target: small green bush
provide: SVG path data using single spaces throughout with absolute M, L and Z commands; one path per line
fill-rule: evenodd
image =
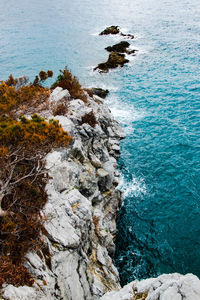
M 67 67 L 64 67 L 66 68 L 62 71 L 61 69 L 60 72 L 62 74 L 59 74 L 56 81 L 51 87 L 51 89 L 53 89 L 59 86 L 60 87 L 64 88 L 62 89 L 67 89 L 72 97 L 72 98 L 76 99 L 80 99 L 87 103 L 87 97 L 77 78 L 78 77 L 73 76 L 71 72 L 69 71 Z

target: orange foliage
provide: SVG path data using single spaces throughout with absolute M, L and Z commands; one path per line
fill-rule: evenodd
M 17 266 L 12 264 L 12 262 L 10 258 L 6 256 L 0 256 L 0 285 L 1 287 L 4 283 L 9 284 L 13 284 L 14 281 L 15 283 L 15 285 L 21 286 L 25 284 L 31 286 L 34 282 L 34 281 L 31 277 L 31 276 L 27 270 L 24 266 L 20 265 Z
M 27 147 L 35 145 L 42 146 L 49 145 L 52 147 L 57 145 L 61 146 L 65 146 L 69 144 L 72 140 L 68 133 L 64 131 L 58 121 L 54 120 L 50 120 L 49 123 L 42 118 L 35 114 L 31 118 L 30 120 L 22 116 L 19 121 L 11 118 L 5 117 L 0 117 L 0 145 L 4 146 L 13 145 L 17 146 L 26 145 Z
M 24 266 L 25 256 L 28 251 L 36 248 L 41 245 L 40 236 L 43 226 L 43 221 L 40 215 L 40 211 L 46 203 L 47 199 L 45 188 L 48 179 L 44 165 L 44 156 L 54 147 L 66 146 L 73 140 L 56 120 L 51 120 L 48 122 L 36 114 L 33 114 L 30 119 L 23 116 L 17 119 L 24 106 L 33 110 L 45 100 L 49 94 L 49 89 L 42 87 L 40 84 L 36 85 L 32 84 L 26 85 L 26 80 L 24 76 L 20 79 L 14 79 L 11 74 L 9 78 L 6 82 L 0 81 L 0 199 L 2 199 L 0 207 L 6 214 L 0 214 L 0 288 L 3 283 L 17 285 L 31 285 L 35 282 L 32 277 Z M 42 80 L 53 75 L 52 71 L 39 73 Z M 2 190 L 5 185 L 6 190 Z
M 31 85 L 30 86 L 26 85 L 23 86 L 19 88 L 17 88 L 14 86 L 7 85 L 4 81 L 0 81 L 0 114 L 7 113 L 9 113 L 12 109 L 16 109 L 17 108 L 22 104 L 26 103 L 31 106 L 33 101 L 34 102 L 35 102 L 39 99 L 37 98 L 41 99 L 47 96 L 47 91 L 44 87 Z

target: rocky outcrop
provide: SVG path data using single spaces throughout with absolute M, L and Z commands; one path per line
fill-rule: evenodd
M 115 34 L 113 35 L 118 34 L 120 33 L 119 26 L 111 26 L 109 27 L 108 27 L 100 33 L 100 35 L 104 35 Z
M 129 60 L 125 58 L 125 55 L 123 54 L 118 53 L 114 52 L 111 52 L 108 59 L 105 63 L 102 63 L 98 64 L 98 66 L 93 69 L 95 70 L 99 70 L 100 72 L 104 72 L 104 73 L 109 71 L 109 69 L 113 69 L 119 67 L 119 66 L 121 67 L 125 64 L 129 62 Z
M 104 49 L 110 52 L 109 56 L 106 62 L 98 64 L 94 69 L 94 71 L 97 70 L 101 73 L 105 73 L 112 69 L 119 67 L 123 67 L 126 63 L 130 62 L 129 61 L 125 56 L 125 54 L 131 55 L 135 56 L 135 54 L 137 50 L 133 49 L 134 50 L 129 49 L 130 43 L 126 41 L 122 41 L 112 46 L 109 46 Z M 100 35 L 119 34 L 124 37 L 133 39 L 134 37 L 133 35 L 129 34 L 124 34 L 120 31 L 118 26 L 110 26 L 100 33 Z
M 132 50 L 128 49 L 130 45 L 130 43 L 126 41 L 122 41 L 112 46 L 109 46 L 104 49 L 107 50 L 109 52 L 125 53 L 130 54 L 136 54 L 134 53 L 138 50 Z
M 117 291 L 110 292 L 104 295 L 100 300 L 124 300 L 122 299 L 131 300 L 164 300 L 196 300 L 200 299 L 200 280 L 194 274 L 181 275 L 177 273 L 172 274 L 165 274 L 160 276 L 156 278 L 152 278 L 140 281 L 136 280 L 122 288 L 121 290 Z
M 70 299 L 74 300 L 91 299 L 98 299 L 107 291 L 120 288 L 118 271 L 113 264 L 111 257 L 115 251 L 116 216 L 121 203 L 121 193 L 115 188 L 118 184 L 118 173 L 116 169 L 116 161 L 119 156 L 119 148 L 120 140 L 125 136 L 120 126 L 114 119 L 108 108 L 98 96 L 91 97 L 87 96 L 87 104 L 79 99 L 72 100 L 67 90 L 57 87 L 50 96 L 50 107 L 54 108 L 66 100 L 68 104 L 68 111 L 66 115 L 57 115 L 54 119 L 58 119 L 64 130 L 68 131 L 73 138 L 71 145 L 65 149 L 57 149 L 48 154 L 46 158 L 46 167 L 49 179 L 46 189 L 48 196 L 48 201 L 42 213 L 44 221 L 44 226 L 41 238 L 43 242 L 40 248 L 27 254 L 26 266 L 35 279 L 34 287 L 21 287 L 5 286 L 2 291 L 2 297 L 9 299 Z M 86 121 L 82 123 L 84 116 L 94 114 L 96 122 L 92 127 Z M 49 111 L 43 112 L 44 117 L 53 118 Z
M 114 35 L 118 34 L 122 36 L 130 39 L 134 39 L 134 35 L 130 34 L 125 34 L 120 31 L 119 26 L 112 26 L 108 27 L 102 31 L 99 35 Z
M 95 95 L 96 95 L 104 99 L 105 99 L 109 92 L 109 90 L 105 89 L 107 90 L 105 90 L 101 88 L 92 88 L 90 89 L 94 96 Z

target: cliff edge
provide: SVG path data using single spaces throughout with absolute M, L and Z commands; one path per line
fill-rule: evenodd
M 58 87 L 51 94 L 49 100 L 50 108 L 40 113 L 46 119 L 54 118 L 59 121 L 62 126 L 73 138 L 73 142 L 66 148 L 60 148 L 52 151 L 46 157 L 46 168 L 49 178 L 46 190 L 49 199 L 42 212 L 44 223 L 41 235 L 42 245 L 39 249 L 29 252 L 26 256 L 26 267 L 35 279 L 32 287 L 25 286 L 15 287 L 11 285 L 4 285 L 1 294 L 3 299 L 13 300 L 18 299 L 25 300 L 48 299 L 93 300 L 97 299 L 108 300 L 116 299 L 178 300 L 182 299 L 195 300 L 200 299 L 200 280 L 192 274 L 185 275 L 175 274 L 163 275 L 156 278 L 133 282 L 121 289 L 119 281 L 119 274 L 112 260 L 115 250 L 116 217 L 121 204 L 121 193 L 117 188 L 119 174 L 117 170 L 117 160 L 120 154 L 120 140 L 125 137 L 121 127 L 113 117 L 109 109 L 100 96 L 90 96 L 85 92 L 87 98 L 85 102 L 79 99 L 72 99 L 68 91 Z M 51 111 L 56 109 L 64 101 L 68 103 L 66 112 L 53 117 Z

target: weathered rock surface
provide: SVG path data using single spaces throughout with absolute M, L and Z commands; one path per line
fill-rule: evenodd
M 7 299 L 69 299 L 73 300 L 92 299 L 98 299 L 107 291 L 120 288 L 118 273 L 108 253 L 113 254 L 116 225 L 115 218 L 121 202 L 121 194 L 116 188 L 118 174 L 116 168 L 116 159 L 119 155 L 115 148 L 125 136 L 122 130 L 111 114 L 108 108 L 98 96 L 88 97 L 87 105 L 79 99 L 69 99 L 68 91 L 57 87 L 50 96 L 50 103 L 52 107 L 65 98 L 69 103 L 67 115 L 55 117 L 73 137 L 73 141 L 67 149 L 58 149 L 48 154 L 46 158 L 46 168 L 50 178 L 46 188 L 48 196 L 48 201 L 42 213 L 45 221 L 42 236 L 43 246 L 35 252 L 28 252 L 26 266 L 35 278 L 35 285 L 31 287 L 14 287 L 10 285 L 3 288 L 2 295 Z M 95 114 L 96 122 L 93 127 L 86 122 L 80 125 L 84 116 L 91 113 Z
M 106 294 L 99 299 L 103 300 L 134 300 L 138 299 L 145 300 L 143 299 L 150 300 L 200 300 L 200 280 L 194 274 L 181 275 L 177 273 L 173 274 L 164 274 L 156 278 L 152 278 L 140 281 L 136 280 L 127 285 L 118 291 L 113 291 Z
M 51 95 L 50 101 L 53 106 L 65 97 L 69 104 L 68 115 L 55 117 L 74 138 L 72 144 L 67 149 L 57 149 L 48 154 L 46 158 L 46 166 L 49 176 L 49 181 L 46 187 L 48 201 L 43 211 L 44 227 L 41 237 L 43 242 L 41 248 L 27 254 L 26 265 L 36 281 L 32 287 L 25 286 L 17 287 L 10 285 L 4 285 L 1 291 L 1 299 L 14 300 L 94 300 L 98 299 L 109 300 L 200 300 L 200 280 L 192 274 L 183 275 L 177 274 L 165 274 L 158 277 L 140 281 L 136 280 L 121 288 L 119 282 L 119 275 L 111 259 L 115 250 L 116 216 L 121 203 L 121 193 L 116 188 L 119 174 L 116 168 L 116 161 L 120 154 L 120 140 L 125 136 L 119 124 L 115 121 L 108 108 L 99 96 L 89 97 L 87 105 L 79 99 L 73 100 L 69 98 L 68 91 L 56 88 Z M 83 116 L 91 112 L 95 115 L 97 122 L 93 128 L 87 123 L 80 125 Z M 51 118 L 50 111 L 43 114 Z
M 123 54 L 117 53 L 113 51 L 113 52 L 110 53 L 109 56 L 108 60 L 104 63 L 97 64 L 99 65 L 93 69 L 95 70 L 99 70 L 101 72 L 108 72 L 110 68 L 111 69 L 116 68 L 120 66 L 121 67 L 125 64 L 129 62 L 129 60 L 125 58 L 125 55 Z

